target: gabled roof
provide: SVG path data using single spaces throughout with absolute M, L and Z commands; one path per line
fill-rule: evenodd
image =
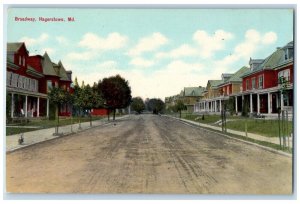
M 211 87 L 214 88 L 221 84 L 222 82 L 223 84 L 223 80 L 208 80 L 208 85 L 209 83 Z
M 235 82 L 242 82 L 242 80 L 241 76 L 249 70 L 249 68 L 245 66 L 244 66 L 241 68 L 230 77 L 224 84 L 226 83 Z
M 204 87 L 184 87 L 184 96 L 201 96 L 203 93 L 205 89 Z
M 7 52 L 15 52 L 19 50 L 20 48 L 24 43 L 25 42 L 16 42 L 12 43 L 7 43 Z
M 42 68 L 43 66 L 43 73 L 44 75 L 59 76 L 55 71 L 54 66 L 53 68 L 53 64 L 50 59 L 47 53 L 46 51 L 43 57 Z
M 70 80 L 67 75 L 66 71 L 62 63 L 61 62 L 60 60 L 58 63 L 59 68 L 59 72 L 60 80 L 66 81 L 70 81 Z
M 287 47 L 292 48 L 293 46 L 293 41 L 292 41 L 288 43 L 288 44 L 281 48 L 279 48 L 269 56 L 263 60 L 263 61 L 259 66 L 252 70 L 249 70 L 242 75 L 242 77 L 244 77 L 260 71 L 270 69 L 274 69 L 280 66 L 293 62 L 293 58 L 289 59 L 286 59 L 286 54 L 285 50 Z

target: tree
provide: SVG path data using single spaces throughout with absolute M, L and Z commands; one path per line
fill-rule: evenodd
M 136 97 L 132 99 L 131 107 L 133 111 L 135 111 L 139 114 L 145 109 L 145 105 L 142 99 L 143 98 L 137 97 Z
M 161 99 L 153 98 L 149 100 L 147 104 L 148 108 L 148 110 L 153 112 L 153 114 L 157 114 L 162 112 L 164 110 L 165 106 L 164 102 Z
M 113 120 L 115 120 L 115 115 L 116 109 L 124 108 L 128 106 L 130 103 L 132 98 L 131 93 L 131 89 L 127 80 L 126 80 L 119 75 L 115 75 L 117 76 L 112 76 L 108 78 L 105 78 L 101 81 L 99 81 L 98 86 L 99 93 L 101 93 L 103 97 L 105 106 L 108 110 L 108 112 L 113 111 Z
M 181 114 L 182 110 L 187 110 L 187 108 L 184 104 L 182 100 L 178 100 L 175 105 L 174 108 L 175 111 L 180 113 L 180 117 L 181 119 Z
M 57 87 L 52 87 L 49 93 L 48 92 L 48 97 L 51 103 L 55 104 L 55 113 L 57 120 L 57 126 L 56 126 L 54 135 L 58 135 L 59 121 L 58 111 L 60 106 L 61 105 L 67 103 L 67 102 L 72 100 L 72 98 L 71 94 L 67 91 Z

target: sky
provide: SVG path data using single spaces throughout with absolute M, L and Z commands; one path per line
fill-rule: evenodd
M 278 48 L 293 40 L 293 10 L 289 9 L 156 9 L 130 9 L 68 8 L 59 9 L 51 8 L 9 8 L 7 20 L 7 42 L 25 42 L 30 55 L 42 54 L 46 51 L 54 63 L 61 60 L 66 70 L 73 70 L 73 81 L 77 77 L 79 82 L 83 81 L 87 84 L 92 84 L 106 77 L 119 74 L 129 81 L 133 97 L 139 96 L 143 98 L 162 98 L 178 94 L 185 87 L 206 86 L 208 80 L 221 79 L 221 73 L 233 73 L 243 66 L 248 66 L 249 58 L 262 59 L 267 57 Z M 47 22 L 39 21 L 39 17 L 48 18 L 65 18 L 64 22 Z M 27 21 L 16 21 L 16 18 L 36 18 L 35 22 Z M 68 17 L 73 17 L 75 21 L 67 21 Z

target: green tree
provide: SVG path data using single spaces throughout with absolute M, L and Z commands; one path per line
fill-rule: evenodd
M 142 99 L 143 98 L 137 97 L 136 97 L 132 99 L 131 107 L 133 111 L 136 111 L 139 115 L 144 109 L 145 111 L 145 105 Z
M 187 110 L 187 108 L 184 104 L 182 100 L 178 100 L 175 105 L 174 108 L 175 111 L 180 113 L 180 119 L 181 117 L 182 110 Z
M 150 99 L 148 102 L 147 100 L 147 105 L 148 111 L 150 111 L 154 113 L 152 114 L 156 114 L 160 113 L 164 111 L 165 106 L 164 102 L 161 99 L 154 98 Z
M 235 112 L 235 101 L 234 97 L 229 97 L 229 100 L 225 101 L 225 105 L 229 111 L 232 116 Z
M 130 103 L 132 98 L 131 93 L 131 89 L 127 80 L 126 80 L 119 75 L 115 75 L 117 76 L 112 76 L 108 78 L 105 78 L 101 81 L 99 81 L 98 86 L 99 93 L 101 93 L 104 100 L 105 107 L 108 109 L 108 112 L 113 111 L 113 120 L 115 120 L 115 115 L 116 109 L 119 109 L 127 107 Z
M 48 92 L 48 97 L 51 103 L 52 102 L 55 106 L 55 113 L 57 121 L 57 126 L 56 126 L 54 135 L 58 135 L 59 122 L 59 118 L 58 114 L 60 105 L 64 104 L 73 99 L 70 93 L 65 90 L 62 89 L 57 87 L 52 87 L 49 93 Z

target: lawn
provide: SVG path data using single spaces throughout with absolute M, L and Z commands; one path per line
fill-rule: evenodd
M 279 128 L 278 121 L 279 120 L 274 120 L 254 119 L 247 119 L 247 121 L 245 119 L 237 119 L 239 120 L 232 121 L 228 121 L 226 125 L 228 129 L 230 129 L 240 131 L 245 131 L 245 125 L 246 121 L 247 123 L 247 129 L 249 133 L 253 133 L 269 137 L 278 137 Z M 288 126 L 288 132 L 289 136 L 292 133 L 293 129 L 293 123 L 290 121 L 287 122 Z
M 278 120 L 255 119 L 249 118 L 248 117 L 246 121 L 245 118 L 238 116 L 227 116 L 228 121 L 227 121 L 226 125 L 227 129 L 237 130 L 238 131 L 245 131 L 245 124 L 247 120 L 247 131 L 250 133 L 258 134 L 263 136 L 272 137 L 278 137 L 278 133 L 279 129 L 278 124 Z M 214 123 L 218 122 L 216 121 L 222 120 L 221 119 L 220 115 L 204 115 L 204 121 L 202 115 L 183 114 L 182 117 L 184 119 L 190 120 L 206 124 L 217 126 L 220 126 Z M 292 133 L 293 129 L 293 124 L 292 120 L 287 122 L 288 126 L 288 132 L 289 136 Z
M 29 122 L 25 122 L 14 124 L 6 124 L 10 127 L 6 127 L 6 135 L 10 135 L 17 134 L 24 132 L 28 132 L 36 130 L 49 128 L 54 127 L 57 125 L 57 121 L 55 120 L 50 120 L 46 119 L 42 120 L 38 120 L 34 119 L 36 120 L 29 120 Z M 63 126 L 73 124 L 79 123 L 79 117 L 73 117 L 73 119 L 69 118 L 60 118 L 59 122 L 59 126 Z M 92 121 L 102 119 L 107 117 L 105 116 L 100 116 L 94 117 L 93 115 L 92 120 Z M 87 117 L 81 117 L 81 122 L 89 122 L 91 118 Z M 30 128 L 30 126 L 34 127 L 36 128 Z M 12 127 L 15 126 L 17 127 Z

